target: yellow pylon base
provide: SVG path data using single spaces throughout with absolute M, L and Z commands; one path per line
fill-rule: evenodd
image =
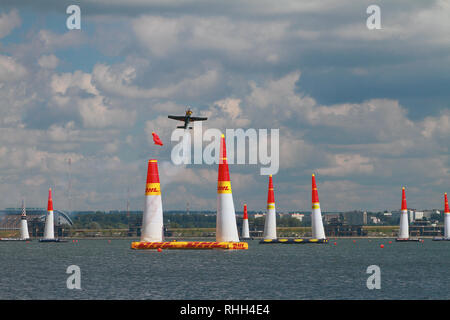
M 324 239 L 304 238 L 297 238 L 293 239 L 289 238 L 281 238 L 277 239 L 268 239 L 262 240 L 258 243 L 263 244 L 276 244 L 280 243 L 287 244 L 304 244 L 311 243 L 324 244 L 328 243 L 328 239 Z
M 236 250 L 248 250 L 248 242 L 205 242 L 195 241 L 191 242 L 181 241 L 174 241 L 172 242 L 131 242 L 131 249 L 139 250 L 152 249 L 159 249 L 157 248 L 166 249 L 196 250 L 207 249 L 213 249 Z

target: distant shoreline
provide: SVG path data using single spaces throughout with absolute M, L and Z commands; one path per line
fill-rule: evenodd
M 107 236 L 103 237 L 99 236 L 100 237 L 65 237 L 61 239 L 72 240 L 122 240 L 139 241 L 139 237 L 113 237 Z M 355 236 L 356 237 L 345 236 L 340 237 L 327 237 L 328 240 L 339 239 L 394 239 L 397 237 L 387 236 L 365 236 L 361 237 Z M 170 241 L 177 240 L 175 241 L 190 240 L 194 240 L 192 239 L 210 241 L 216 239 L 213 237 L 166 237 L 165 241 Z M 418 238 L 425 239 L 433 239 L 435 236 L 421 236 Z M 35 238 L 31 237 L 30 240 L 37 241 L 42 237 L 37 237 Z M 251 240 L 262 240 L 262 237 L 256 237 Z M 281 239 L 296 238 L 294 237 L 279 237 Z

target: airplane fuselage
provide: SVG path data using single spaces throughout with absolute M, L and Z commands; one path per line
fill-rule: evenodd
M 189 127 L 190 123 L 194 122 L 195 121 L 204 121 L 208 119 L 205 117 L 191 117 L 192 113 L 192 111 L 188 109 L 186 112 L 187 113 L 183 116 L 176 116 L 170 115 L 167 117 L 174 120 L 183 121 L 185 125 L 181 126 L 177 126 L 177 128 L 188 129 L 192 129 L 192 127 Z
M 187 115 L 185 118 L 184 122 L 184 126 L 180 126 L 177 128 L 180 128 L 187 129 L 189 125 L 190 121 L 190 115 Z

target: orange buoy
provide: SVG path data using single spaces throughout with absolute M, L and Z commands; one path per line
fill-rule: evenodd
M 384 248 L 384 244 L 382 244 L 381 243 L 380 248 Z
M 334 245 L 337 245 L 336 241 L 335 243 L 334 241 Z
M 392 244 L 392 241 L 389 241 L 389 244 Z
M 160 248 L 157 249 L 158 252 L 162 252 L 162 249 Z

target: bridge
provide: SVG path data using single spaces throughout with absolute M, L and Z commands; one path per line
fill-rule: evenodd
M 19 228 L 20 218 L 22 212 L 22 208 L 7 208 L 0 211 L 0 230 L 15 230 Z M 54 210 L 55 221 L 55 225 L 66 225 L 73 226 L 73 222 L 67 212 L 60 210 Z M 43 208 L 26 208 L 27 218 L 29 220 L 33 219 L 40 220 L 44 221 L 47 213 L 47 210 Z

